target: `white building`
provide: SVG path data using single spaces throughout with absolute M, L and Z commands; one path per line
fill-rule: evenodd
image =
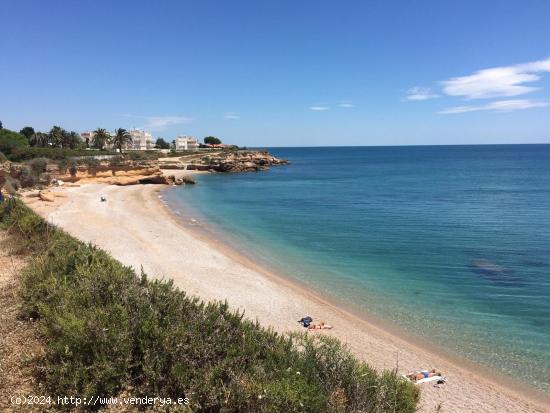
M 84 131 L 86 132 L 81 132 L 80 135 L 83 141 L 87 143 L 90 147 L 92 146 L 94 135 L 95 137 L 95 132 L 91 131 Z
M 125 149 L 134 150 L 145 150 L 154 149 L 154 144 L 152 135 L 150 133 L 143 131 L 139 129 L 133 129 L 129 131 L 132 141 L 127 144 Z
M 177 136 L 175 139 L 175 151 L 192 150 L 196 150 L 200 147 L 199 146 L 198 140 L 190 136 Z

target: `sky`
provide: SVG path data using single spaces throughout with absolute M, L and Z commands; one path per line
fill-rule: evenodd
M 54 125 L 81 132 L 98 128 L 138 127 L 171 141 L 176 135 L 218 136 L 225 142 L 246 146 L 410 145 L 429 144 L 550 143 L 550 0 L 421 1 L 335 1 L 313 0 L 244 1 L 210 0 L 116 1 L 0 0 L 0 120 L 6 128 L 18 130 L 27 125 L 46 132 Z

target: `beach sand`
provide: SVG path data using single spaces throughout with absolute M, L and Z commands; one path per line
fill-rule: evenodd
M 309 334 L 330 334 L 347 343 L 356 355 L 378 369 L 398 367 L 400 373 L 425 368 L 436 368 L 442 371 L 449 381 L 438 389 L 430 384 L 421 385 L 420 412 L 550 412 L 549 399 L 545 396 L 465 361 L 454 358 L 386 326 L 376 320 L 356 315 L 325 298 L 308 291 L 305 287 L 256 264 L 224 242 L 197 229 L 197 222 L 173 215 L 160 198 L 165 187 L 156 185 L 141 185 L 118 187 L 99 184 L 90 184 L 75 188 L 57 189 L 63 196 L 50 203 L 27 197 L 28 204 L 51 223 L 57 225 L 83 241 L 91 242 L 108 251 L 117 259 L 139 271 L 141 267 L 149 276 L 174 280 L 175 285 L 191 294 L 207 300 L 227 300 L 231 306 L 245 311 L 246 317 L 259 320 L 262 325 L 271 326 L 281 332 L 303 330 L 296 321 L 305 315 L 310 315 L 316 320 L 324 320 L 335 328 L 331 330 L 316 331 Z M 102 195 L 107 197 L 107 202 L 99 202 Z

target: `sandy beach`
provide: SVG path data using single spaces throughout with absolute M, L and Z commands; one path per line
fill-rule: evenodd
M 174 215 L 161 200 L 162 192 L 166 187 L 159 185 L 110 186 L 102 184 L 88 184 L 79 187 L 58 189 L 60 196 L 53 202 L 42 202 L 35 198 L 26 198 L 27 203 L 50 222 L 62 228 L 83 241 L 91 242 L 108 251 L 117 259 L 139 271 L 141 267 L 149 276 L 173 280 L 176 286 L 205 300 L 227 300 L 231 306 L 245 311 L 246 316 L 281 332 L 303 330 L 296 321 L 306 314 L 333 325 L 335 329 L 310 334 L 330 334 L 347 343 L 356 355 L 378 369 L 398 367 L 400 373 L 426 368 L 436 368 L 443 371 L 449 382 L 442 386 L 422 385 L 420 411 L 467 412 L 549 412 L 549 398 L 469 364 L 445 355 L 376 322 L 349 312 L 327 299 L 310 292 L 302 286 L 256 264 L 225 243 L 197 230 L 196 222 Z M 100 196 L 105 196 L 108 202 L 100 202 Z

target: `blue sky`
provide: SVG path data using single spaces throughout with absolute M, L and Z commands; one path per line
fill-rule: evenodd
M 224 141 L 251 146 L 443 144 L 550 142 L 550 2 L 545 0 L 507 1 L 314 1 L 102 1 L 46 1 L 0 0 L 2 22 L 0 40 L 0 119 L 5 127 L 18 130 L 27 124 L 44 131 L 56 124 L 78 132 L 97 128 L 144 127 L 155 135 L 170 139 L 179 134 L 220 136 Z

